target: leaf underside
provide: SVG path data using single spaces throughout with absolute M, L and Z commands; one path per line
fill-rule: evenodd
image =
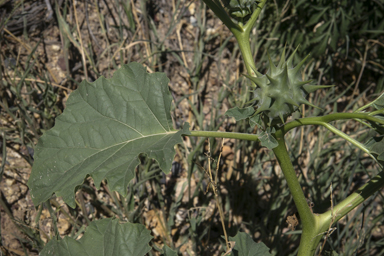
M 34 204 L 37 205 L 49 199 L 53 193 L 61 197 L 70 207 L 75 207 L 74 193 L 77 188 L 89 174 L 98 188 L 102 180 L 107 179 L 109 188 L 126 196 L 128 183 L 134 178 L 135 167 L 139 164 L 137 155 L 144 153 L 158 162 L 160 168 L 166 172 L 170 171 L 174 155 L 174 146 L 182 142 L 181 134 L 189 134 L 188 124 L 180 131 L 173 130 L 170 112 L 172 98 L 168 89 L 169 79 L 162 73 L 149 74 L 144 67 L 137 63 L 131 63 L 118 70 L 111 79 L 100 78 L 92 83 L 83 81 L 77 90 L 70 95 L 65 111 L 56 120 L 55 127 L 45 133 L 40 139 L 35 150 L 35 160 L 30 178 L 28 183 Z
M 93 221 L 87 229 L 84 235 L 81 239 L 77 240 L 67 236 L 63 240 L 58 240 L 55 238 L 51 239 L 40 253 L 41 256 L 55 255 L 59 256 L 76 255 L 102 256 L 109 255 L 118 255 L 137 256 L 144 255 L 152 249 L 148 244 L 152 237 L 149 230 L 146 229 L 144 225 L 140 224 L 126 223 L 121 224 L 118 220 L 106 219 L 101 220 Z

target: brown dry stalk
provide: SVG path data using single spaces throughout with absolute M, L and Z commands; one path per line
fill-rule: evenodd
M 224 145 L 224 138 L 222 141 L 221 150 L 217 161 L 217 165 L 215 177 L 215 180 L 213 180 L 213 177 L 211 169 L 211 159 L 212 159 L 210 155 L 210 143 L 208 138 L 208 164 L 209 182 L 208 186 L 211 185 L 211 187 L 214 193 L 217 209 L 218 208 L 222 225 L 225 238 L 226 242 L 226 252 L 230 251 L 231 249 L 230 245 L 226 231 L 224 219 L 224 213 L 221 205 L 217 187 L 218 177 L 218 172 L 220 160 L 222 154 L 222 150 Z
M 324 233 L 326 233 L 326 235 L 322 245 L 320 249 L 320 251 L 318 255 L 321 256 L 322 250 L 323 250 L 328 237 L 336 230 L 336 228 L 332 228 L 332 226 L 334 222 L 336 217 L 333 211 L 333 193 L 332 182 L 330 185 L 330 192 L 331 210 L 332 219 L 331 221 L 328 230 Z
M 87 81 L 89 81 L 88 76 L 87 68 L 86 64 L 86 60 L 84 50 L 83 42 L 82 40 L 80 28 L 77 15 L 76 5 L 77 4 L 73 3 L 74 13 L 76 25 L 78 33 L 78 37 L 80 44 L 81 49 L 80 50 L 82 56 L 83 64 L 84 74 Z M 87 6 L 84 7 L 87 8 Z

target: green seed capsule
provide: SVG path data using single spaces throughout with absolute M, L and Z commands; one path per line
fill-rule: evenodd
M 305 99 L 308 94 L 318 89 L 330 87 L 330 86 L 309 85 L 313 80 L 305 81 L 301 81 L 301 74 L 300 70 L 308 56 L 296 66 L 292 66 L 293 59 L 297 49 L 295 51 L 286 61 L 285 58 L 285 48 L 284 50 L 279 63 L 276 67 L 272 62 L 271 58 L 269 56 L 269 71 L 264 75 L 257 73 L 258 77 L 254 77 L 246 76 L 258 87 L 254 92 L 255 107 L 257 107 L 256 114 L 262 113 L 264 117 L 270 118 L 269 119 L 270 124 L 277 123 L 284 123 L 287 117 L 297 110 L 302 103 L 313 107 L 317 107 Z

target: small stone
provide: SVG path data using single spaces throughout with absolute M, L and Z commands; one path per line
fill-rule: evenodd
M 61 50 L 61 46 L 56 44 L 53 44 L 51 47 L 51 48 L 53 51 L 57 51 L 57 52 Z
M 6 179 L 5 182 L 8 186 L 10 186 L 14 184 L 15 182 L 15 180 L 13 179 Z

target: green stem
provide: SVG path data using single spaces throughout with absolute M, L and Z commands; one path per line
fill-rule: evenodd
M 379 101 L 381 97 L 384 97 L 384 91 L 382 94 L 373 101 L 361 107 L 354 111 L 355 112 L 360 112 L 373 105 L 378 101 Z
M 313 255 L 322 237 L 324 237 L 329 229 L 334 224 L 343 217 L 362 203 L 376 192 L 383 188 L 384 184 L 384 170 L 376 176 L 367 183 L 360 188 L 345 199 L 339 203 L 334 207 L 326 212 L 318 215 L 315 215 L 317 220 L 317 228 L 313 230 L 311 235 L 312 239 L 309 243 L 305 241 L 301 241 L 298 255 Z M 304 254 L 300 254 L 301 251 Z
M 376 160 L 374 156 L 370 153 L 370 150 L 366 148 L 363 144 L 352 138 L 343 132 L 339 130 L 333 126 L 329 124 L 325 123 L 319 123 L 319 125 L 326 127 L 326 128 L 334 133 L 347 141 L 348 141 L 366 153 L 372 158 L 375 160 Z
M 245 33 L 249 33 L 247 34 L 249 35 L 257 20 L 261 12 L 261 11 L 265 5 L 265 2 L 266 4 L 267 0 L 262 0 L 258 5 L 256 9 L 251 16 L 251 17 L 247 22 L 245 26 L 244 24 L 244 29 Z
M 275 137 L 278 142 L 278 146 L 275 148 L 273 150 L 279 163 L 284 175 L 296 206 L 301 219 L 302 227 L 303 228 L 299 250 L 299 255 L 310 255 L 301 252 L 306 252 L 308 248 L 311 248 L 311 241 L 315 234 L 314 230 L 317 230 L 318 223 L 318 219 L 312 212 L 308 204 L 305 196 L 301 187 L 287 150 L 284 138 L 284 134 L 280 129 L 275 133 Z
M 320 125 L 325 127 L 332 132 L 354 145 L 358 148 L 365 152 L 381 166 L 377 160 L 371 153 L 369 149 L 364 145 L 328 123 L 332 121 L 346 119 L 361 119 L 379 123 L 384 125 L 384 120 L 375 117 L 368 114 L 362 113 L 336 113 L 325 116 L 319 117 L 312 117 L 295 120 L 285 125 L 281 129 L 284 134 L 285 134 L 290 130 L 296 127 L 304 125 Z
M 309 117 L 305 118 L 297 119 L 288 123 L 284 125 L 281 129 L 285 135 L 288 131 L 289 131 L 297 127 L 305 125 L 318 125 L 322 123 L 328 123 L 332 121 L 347 119 L 361 119 L 379 123 L 383 125 L 384 125 L 384 120 L 378 118 L 370 115 L 366 113 L 333 113 L 335 114 L 330 114 L 325 116 L 315 117 Z
M 371 196 L 376 192 L 382 188 L 384 184 L 384 171 L 382 171 L 368 182 L 356 191 L 339 203 L 333 208 L 334 222 L 338 221 L 352 210 Z M 332 210 L 331 210 L 319 215 L 323 226 L 327 226 L 327 228 L 330 223 L 332 218 Z
M 371 181 L 349 196 L 330 210 L 322 214 L 312 214 L 312 221 L 305 221 L 311 218 L 307 212 L 301 213 L 300 209 L 305 208 L 303 205 L 304 199 L 298 195 L 294 195 L 293 190 L 289 187 L 302 220 L 303 228 L 298 255 L 313 255 L 321 239 L 332 225 L 380 189 L 384 184 L 384 172 L 382 172 L 374 178 Z M 361 119 L 382 124 L 384 123 L 384 121 L 365 113 L 336 113 L 321 117 L 312 117 L 295 120 L 285 125 L 276 132 L 276 138 L 281 137 L 281 138 L 290 130 L 296 127 L 306 125 L 320 125 L 325 127 L 339 136 L 350 142 L 371 156 L 370 152 L 364 145 L 347 135 L 328 123 L 328 122 L 345 119 Z M 279 160 L 279 162 L 289 185 L 289 179 L 294 179 L 290 172 L 291 177 L 288 178 L 284 171 L 290 164 Z M 281 154 L 276 148 L 274 151 L 276 155 Z M 302 216 L 303 214 L 308 218 L 304 220 Z M 283 142 L 279 141 L 279 146 Z M 299 201 L 299 205 L 295 201 Z M 290 161 L 288 158 L 286 161 Z
M 256 71 L 257 71 L 250 45 L 249 38 L 250 40 L 250 33 L 265 4 L 267 0 L 262 0 L 258 5 L 256 9 L 252 14 L 248 21 L 244 26 L 240 23 L 236 24 L 231 18 L 223 7 L 219 1 L 211 0 L 203 0 L 205 3 L 216 15 L 229 29 L 233 33 L 235 37 L 238 42 L 244 62 L 248 75 L 255 77 L 257 76 Z
M 237 30 L 232 31 L 233 33 L 238 43 L 244 62 L 247 72 L 249 76 L 255 77 L 257 76 L 255 71 L 257 70 L 255 64 L 250 46 L 249 37 L 249 33 L 246 33 L 244 30 L 240 32 Z
M 244 26 L 239 25 L 240 29 L 238 28 L 234 28 L 228 27 L 234 35 L 239 45 L 244 62 L 248 75 L 255 77 L 258 75 L 256 73 L 257 69 L 253 57 L 253 55 L 250 46 L 250 33 L 260 14 L 267 0 L 262 0 L 258 5 L 258 6 L 251 16 L 251 17 Z
M 311 124 L 314 125 L 318 125 L 323 126 L 340 137 L 344 139 L 357 147 L 366 153 L 372 158 L 376 161 L 375 157 L 371 154 L 369 149 L 366 148 L 363 144 L 352 138 L 343 132 L 331 125 L 325 122 L 319 121 L 312 121 Z
M 380 110 L 373 111 L 369 113 L 369 115 L 373 116 L 381 114 L 384 114 L 384 109 L 378 109 Z
M 240 30 L 240 27 L 232 21 L 231 17 L 228 14 L 219 1 L 211 0 L 203 0 L 205 3 L 215 14 L 231 31 L 234 30 Z

